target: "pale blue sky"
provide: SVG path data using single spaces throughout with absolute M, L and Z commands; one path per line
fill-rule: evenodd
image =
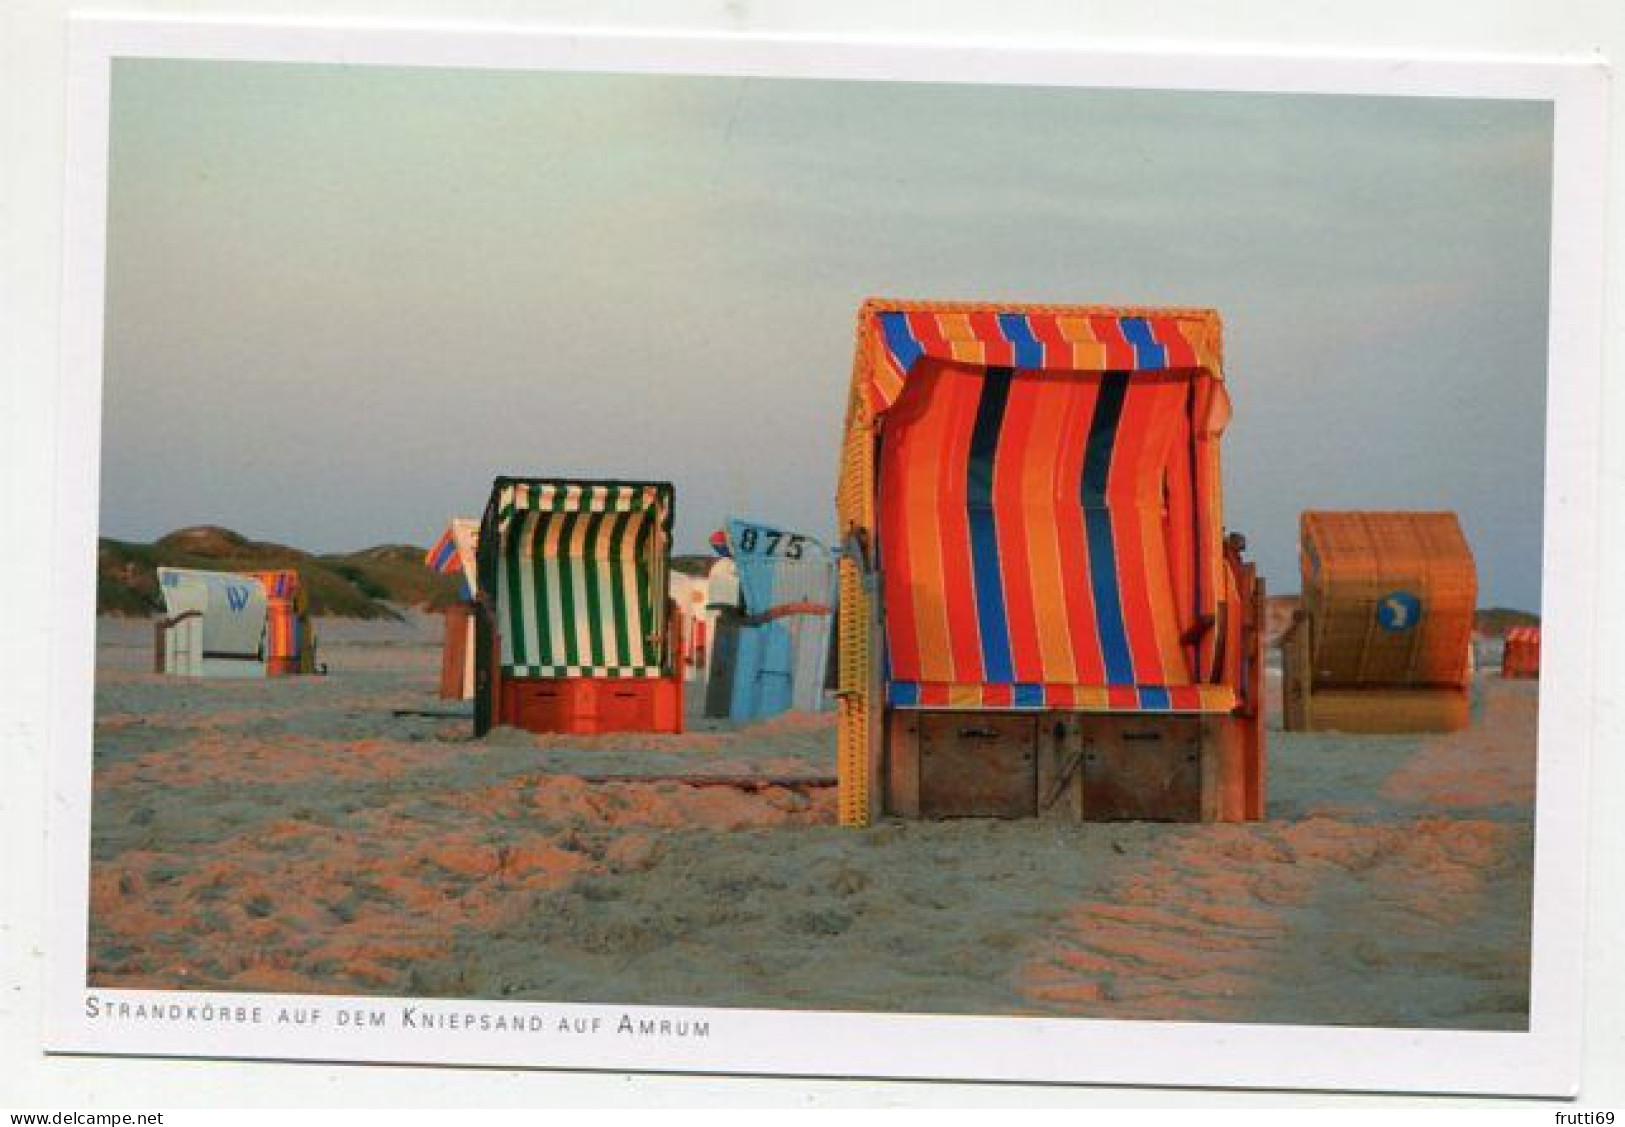
M 1237 412 L 1226 443 L 1226 523 L 1247 535 L 1275 591 L 1297 589 L 1296 520 L 1301 508 L 1456 508 L 1477 551 L 1484 601 L 1534 608 L 1539 600 L 1551 122 L 1544 103 L 1167 93 L 120 60 L 114 70 L 103 484 L 103 533 L 138 540 L 204 521 L 317 550 L 431 540 L 451 513 L 476 515 L 496 473 L 666 478 L 677 483 L 680 549 L 697 550 L 730 510 L 828 534 L 856 308 L 865 295 L 1214 306 L 1225 316 L 1228 377 Z

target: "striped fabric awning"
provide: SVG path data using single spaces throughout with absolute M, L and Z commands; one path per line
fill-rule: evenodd
M 1001 310 L 950 306 L 886 307 L 868 308 L 870 338 L 885 362 L 871 365 L 870 403 L 880 444 L 875 486 L 875 526 L 885 623 L 888 702 L 896 707 L 1029 708 L 1153 711 L 1227 711 L 1235 707 L 1238 654 L 1223 652 L 1224 616 L 1240 606 L 1223 559 L 1217 438 L 1230 414 L 1220 375 L 1218 316 L 1205 311 L 1111 313 L 1078 309 Z
M 666 606 L 674 494 L 669 484 L 509 481 L 498 484 L 487 520 L 496 531 L 494 584 L 501 635 L 501 661 L 506 674 L 518 677 L 658 677 L 663 674 L 667 644 Z
M 479 522 L 471 518 L 458 517 L 452 519 L 425 556 L 425 564 L 439 574 L 460 574 L 464 599 L 472 599 L 478 593 L 477 568 L 477 550 Z
M 272 603 L 268 608 L 265 645 L 265 655 L 268 660 L 297 659 L 301 654 L 304 641 L 301 616 L 291 611 L 288 603 Z
M 886 363 L 873 366 L 872 408 L 878 416 L 894 404 L 916 364 L 925 358 L 989 367 L 1005 367 L 1030 372 L 1121 372 L 1126 373 L 1203 372 L 1217 381 L 1222 379 L 1217 316 L 1209 311 L 1170 311 L 1121 314 L 1061 308 L 999 311 L 927 306 L 876 310 L 871 314 Z M 1229 417 L 1228 401 L 1220 384 L 1204 421 L 1211 430 L 1222 430 Z
M 425 554 L 425 565 L 437 573 L 448 574 L 460 569 L 460 562 L 458 558 L 452 528 L 449 524 L 441 535 Z
M 290 569 L 245 572 L 243 573 L 258 580 L 265 589 L 268 598 L 295 601 L 302 601 L 303 592 L 298 571 Z
M 297 570 L 288 569 L 244 573 L 260 582 L 266 593 L 268 602 L 265 642 L 265 657 L 270 660 L 299 658 L 305 640 L 301 621 L 308 604 Z

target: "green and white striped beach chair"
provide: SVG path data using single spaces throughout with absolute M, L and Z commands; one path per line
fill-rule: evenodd
M 682 673 L 677 660 L 680 626 L 668 598 L 674 495 L 670 483 L 504 478 L 495 480 L 478 535 L 477 562 L 475 728 L 478 736 L 497 723 L 531 730 L 589 734 L 614 731 L 680 731 L 682 726 Z

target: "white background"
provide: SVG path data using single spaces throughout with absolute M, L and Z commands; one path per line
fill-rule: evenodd
M 667 1105 L 678 1102 L 1113 1104 L 1332 1102 L 1339 1097 L 895 1084 L 741 1080 L 41 1057 L 38 1051 L 43 972 L 45 758 L 48 706 L 47 631 L 53 416 L 59 341 L 66 3 L 8 0 L 0 43 L 0 91 L 4 91 L 0 271 L 4 358 L 0 366 L 0 516 L 8 533 L 3 579 L 10 630 L 0 651 L 0 738 L 6 769 L 0 786 L 0 1106 L 175 1106 L 282 1103 L 434 1105 L 616 1102 Z M 849 0 L 781 4 L 656 2 L 617 5 L 614 22 L 594 4 L 360 0 L 300 9 L 239 1 L 209 14 L 391 21 L 457 20 L 485 25 L 615 26 L 633 30 L 763 31 L 1084 45 L 1092 47 L 1349 50 L 1458 55 L 1625 55 L 1625 6 L 1617 2 L 1458 1 L 1428 5 L 1384 0 L 1353 6 L 1294 0 L 1217 3 L 1192 0 L 1161 4 L 1155 19 L 1137 3 L 937 2 L 926 24 L 908 18 L 925 5 L 871 6 Z M 1591 778 L 1589 919 L 1572 922 L 1589 930 L 1584 1104 L 1625 1104 L 1625 900 L 1618 860 L 1625 854 L 1625 783 L 1618 689 L 1624 669 L 1620 594 L 1601 591 L 1596 746 Z M 1620 379 L 1614 378 L 1605 392 L 1600 571 L 1623 576 Z M 1615 84 L 1613 139 L 1610 292 L 1619 295 L 1625 106 Z M 1608 328 L 1608 373 L 1625 376 L 1619 345 L 1625 319 L 1616 296 Z M 148 2 L 75 9 L 188 15 L 196 6 Z

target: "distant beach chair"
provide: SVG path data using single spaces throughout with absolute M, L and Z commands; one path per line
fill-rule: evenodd
M 307 596 L 299 573 L 291 568 L 243 573 L 248 577 L 259 581 L 266 592 L 266 625 L 264 655 L 267 677 L 316 673 L 317 637 L 310 620 Z
M 691 682 L 704 680 L 708 674 L 712 645 L 714 612 L 709 608 L 708 578 L 688 575 L 674 570 L 670 575 L 670 596 L 683 620 L 682 643 L 679 658 L 685 679 Z
M 458 575 L 461 582 L 461 599 L 445 609 L 441 670 L 438 693 L 441 699 L 472 699 L 474 692 L 474 599 L 478 589 L 476 550 L 479 524 L 474 518 L 453 518 L 425 556 L 425 564 L 437 573 Z
M 840 589 L 839 761 L 841 822 L 861 826 L 886 813 L 906 817 L 990 816 L 1098 820 L 1242 820 L 1262 817 L 1264 801 L 1261 659 L 1262 584 L 1241 554 L 1245 542 L 1223 532 L 1219 440 L 1231 411 L 1222 375 L 1220 320 L 1213 311 L 869 301 L 860 309 L 838 501 L 843 532 Z
M 679 662 L 682 619 L 668 598 L 674 494 L 670 484 L 505 477 L 496 479 L 477 535 L 475 734 L 482 736 L 498 723 L 537 732 L 586 734 L 627 731 L 680 732 L 683 727 L 683 672 Z
M 1300 517 L 1301 602 L 1282 640 L 1285 727 L 1294 731 L 1335 730 L 1362 733 L 1438 732 L 1462 729 L 1469 723 L 1477 576 L 1472 553 L 1454 512 L 1384 511 L 1306 511 Z
M 727 719 L 731 713 L 740 635 L 744 616 L 737 565 L 733 559 L 724 557 L 713 562 L 708 576 L 707 603 L 711 624 L 711 642 L 702 714 L 709 719 Z M 712 543 L 726 552 L 726 532 L 718 529 Z
M 1501 672 L 1503 678 L 1538 678 L 1540 673 L 1541 627 L 1537 626 L 1515 626 L 1507 629 L 1505 634 Z
M 161 567 L 157 569 L 159 587 L 167 615 L 155 624 L 155 671 L 178 676 L 218 678 L 253 678 L 266 676 L 265 648 L 267 617 L 267 589 L 257 577 L 244 574 Z
M 726 523 L 726 539 L 743 598 L 743 610 L 733 670 L 729 714 L 735 720 L 762 720 L 792 709 L 814 713 L 822 710 L 835 582 L 834 564 L 827 548 L 818 539 L 755 521 L 730 518 Z

